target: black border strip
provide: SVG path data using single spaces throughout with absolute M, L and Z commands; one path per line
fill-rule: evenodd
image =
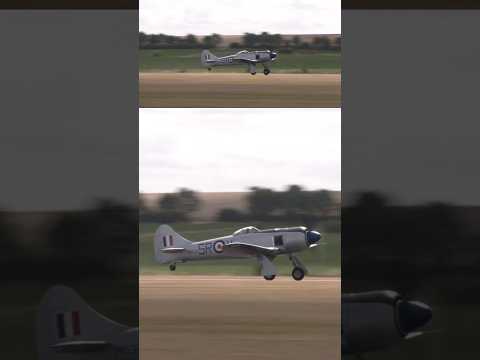
M 416 0 L 390 0 L 392 1 L 384 0 L 342 0 L 342 9 L 375 10 L 373 9 L 384 10 L 406 10 L 410 9 L 415 10 L 451 10 L 474 9 L 480 9 L 480 1 L 468 0 Z
M 42 0 L 44 1 L 36 0 L 3 0 L 0 4 L 0 10 L 57 10 L 86 10 L 90 9 L 95 10 L 121 10 L 125 9 L 138 10 L 139 6 L 139 0 L 69 0 Z

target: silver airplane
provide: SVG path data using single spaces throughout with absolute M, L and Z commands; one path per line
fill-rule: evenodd
M 43 298 L 39 307 L 36 324 L 37 346 L 40 360 L 95 359 L 108 359 L 139 360 L 139 335 L 138 328 L 131 328 L 113 321 L 101 315 L 90 307 L 70 288 L 63 286 L 54 286 L 47 291 Z
M 203 66 L 207 67 L 210 72 L 214 66 L 242 65 L 248 65 L 248 70 L 252 75 L 256 75 L 256 64 L 262 64 L 264 68 L 263 73 L 267 76 L 271 71 L 268 66 L 268 63 L 275 61 L 278 55 L 276 52 L 270 50 L 256 51 L 248 51 L 246 50 L 240 51 L 232 55 L 221 57 L 217 57 L 207 50 L 203 50 L 201 54 L 201 61 Z
M 155 260 L 161 264 L 169 264 L 170 270 L 174 272 L 177 263 L 181 263 L 189 261 L 219 259 L 246 258 L 256 258 L 261 266 L 261 273 L 266 280 L 273 280 L 277 273 L 273 260 L 277 255 L 288 255 L 293 266 L 292 277 L 296 280 L 302 280 L 307 272 L 306 268 L 294 254 L 301 251 L 315 247 L 321 238 L 321 233 L 303 227 L 281 228 L 261 230 L 251 226 L 237 230 L 231 235 L 195 242 L 189 241 L 177 233 L 169 225 L 161 225 L 157 230 L 154 237 Z
M 419 330 L 426 325 L 432 318 L 432 309 L 427 305 L 417 301 L 408 301 L 396 292 L 386 290 L 342 295 L 341 304 L 342 321 L 341 349 L 343 355 L 355 355 L 360 356 L 365 353 L 385 349 L 403 341 L 417 337 L 424 333 Z

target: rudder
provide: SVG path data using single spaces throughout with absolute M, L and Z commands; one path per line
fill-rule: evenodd
M 187 248 L 193 243 L 186 239 L 179 234 L 174 231 L 170 226 L 166 225 L 160 225 L 157 230 L 154 237 L 154 242 L 155 260 L 160 263 L 169 263 L 172 257 L 171 255 L 164 252 L 165 249 L 183 248 Z

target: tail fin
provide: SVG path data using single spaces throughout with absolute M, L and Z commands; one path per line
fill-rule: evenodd
M 128 329 L 128 327 L 117 323 L 99 314 L 87 304 L 70 288 L 63 286 L 54 286 L 47 291 L 39 306 L 36 325 L 36 334 L 37 346 L 40 360 L 49 360 L 70 358 L 64 353 L 89 353 L 89 359 L 93 352 L 107 354 L 112 350 L 110 341 L 115 334 Z
M 154 240 L 155 260 L 160 263 L 168 263 L 172 261 L 174 257 L 172 253 L 182 252 L 188 249 L 192 242 L 186 239 L 174 231 L 170 226 L 166 225 L 160 225 L 155 233 Z
M 202 65 L 207 66 L 211 65 L 208 63 L 212 61 L 219 59 L 208 50 L 203 50 L 201 54 L 201 59 Z

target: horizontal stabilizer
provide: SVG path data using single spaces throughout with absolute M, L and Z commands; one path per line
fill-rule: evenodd
M 72 341 L 68 342 L 61 342 L 50 346 L 57 352 L 70 353 L 81 353 L 96 352 L 100 352 L 110 347 L 112 345 L 108 342 L 104 341 Z
M 164 248 L 160 249 L 161 252 L 166 253 L 177 253 L 182 252 L 186 250 L 185 248 L 173 247 L 169 247 L 171 248 Z

